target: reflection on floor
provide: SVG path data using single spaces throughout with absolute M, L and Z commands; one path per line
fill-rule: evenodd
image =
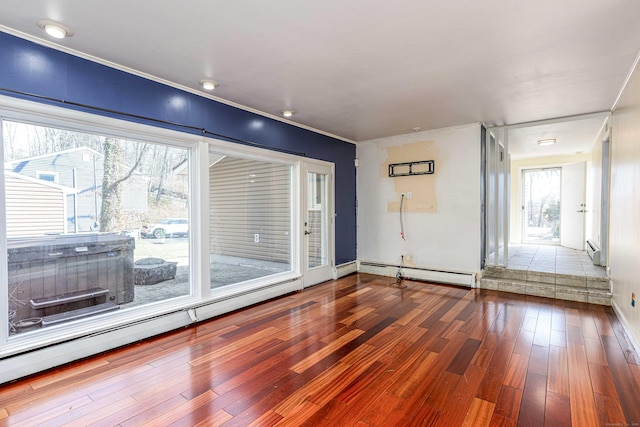
M 605 305 L 611 305 L 610 282 L 603 267 L 594 265 L 586 252 L 558 246 L 546 245 L 509 245 L 507 268 L 499 267 L 487 267 L 484 271 L 480 287 L 488 289 L 567 300 L 586 302 Z

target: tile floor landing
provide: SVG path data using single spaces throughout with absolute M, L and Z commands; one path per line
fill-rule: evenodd
M 484 288 L 523 294 L 606 305 L 611 305 L 610 282 L 603 267 L 593 265 L 592 261 L 586 252 L 558 246 L 544 245 L 510 245 L 508 253 L 508 268 L 489 267 L 484 270 L 480 286 Z

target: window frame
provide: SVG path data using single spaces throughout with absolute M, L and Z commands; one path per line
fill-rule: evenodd
M 186 149 L 189 153 L 189 222 L 190 284 L 191 294 L 138 307 L 134 307 L 9 337 L 8 316 L 0 317 L 0 372 L 4 361 L 16 356 L 38 359 L 38 354 L 47 351 L 47 347 L 57 344 L 66 349 L 70 342 L 79 340 L 100 342 L 98 347 L 103 350 L 164 332 L 293 291 L 301 290 L 303 266 L 301 220 L 303 208 L 301 193 L 301 163 L 310 159 L 290 154 L 206 137 L 90 113 L 0 95 L 0 122 L 7 120 L 29 124 L 114 137 Z M 210 289 L 209 239 L 209 152 L 256 160 L 289 165 L 291 170 L 291 271 L 276 274 L 228 286 Z M 0 256 L 4 261 L 0 263 L 0 293 L 8 294 L 7 234 L 0 236 Z M 0 174 L 0 227 L 6 230 L 5 193 L 4 174 Z M 58 363 L 42 361 L 39 365 L 64 363 L 75 358 L 61 350 Z M 0 299 L 0 313 L 8 313 L 8 297 Z M 89 350 L 84 348 L 82 354 L 92 354 L 97 351 L 94 343 Z M 0 126 L 0 140 L 3 140 L 3 126 Z M 0 152 L 0 161 L 4 162 L 4 152 Z
M 52 183 L 57 184 L 59 179 L 59 175 L 58 172 L 53 172 L 36 170 L 36 178 L 44 181 Z M 54 179 L 51 180 L 45 179 L 41 176 L 50 176 Z
M 291 228 L 290 242 L 291 246 L 291 271 L 279 273 L 226 286 L 210 289 L 216 298 L 227 298 L 239 293 L 245 293 L 266 286 L 281 282 L 299 279 L 301 275 L 301 247 L 299 243 L 300 205 L 300 160 L 298 156 L 231 143 L 216 139 L 206 139 L 208 146 L 207 154 L 212 154 L 272 163 L 286 165 L 291 168 L 291 210 L 290 214 Z M 203 249 L 208 258 L 210 254 L 209 230 L 207 227 L 206 244 Z M 207 190 L 206 203 L 206 216 L 208 222 L 209 216 L 209 194 Z M 207 185 L 209 170 L 207 165 Z M 207 257 L 207 266 L 209 262 Z
M 168 146 L 187 150 L 189 159 L 189 221 L 195 225 L 198 220 L 198 212 L 193 203 L 196 165 L 198 161 L 198 147 L 202 142 L 202 137 L 166 129 L 33 102 L 0 96 L 0 124 L 7 120 L 32 125 L 49 127 Z M 120 328 L 152 317 L 186 309 L 201 301 L 202 293 L 197 290 L 196 279 L 199 275 L 195 272 L 199 250 L 191 237 L 189 243 L 190 264 L 189 268 L 190 286 L 190 294 L 141 306 L 95 316 L 41 329 L 27 333 L 9 336 L 8 318 L 0 317 L 0 358 L 17 354 L 84 336 Z M 5 233 L 0 238 L 0 283 L 0 292 L 4 295 L 8 295 L 7 238 Z M 4 174 L 0 174 L 0 227 L 6 231 L 6 207 Z M 8 298 L 2 297 L 0 301 L 0 313 L 8 313 Z M 0 140 L 4 141 L 3 126 L 0 125 Z M 0 162 L 4 163 L 4 149 L 0 154 Z

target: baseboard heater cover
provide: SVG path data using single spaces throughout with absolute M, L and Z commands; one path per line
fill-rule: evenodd
M 336 266 L 336 278 L 340 278 L 356 272 L 358 271 L 357 263 L 356 261 L 353 261 L 342 264 Z
M 591 240 L 587 240 L 586 243 L 586 249 L 588 254 L 592 260 L 593 264 L 596 265 L 602 265 L 601 261 L 601 253 L 600 249 L 597 245 L 596 243 Z
M 458 285 L 472 288 L 475 287 L 475 273 L 468 273 L 434 270 L 417 267 L 401 267 L 403 278 L 432 282 Z M 366 261 L 359 261 L 358 268 L 359 272 L 379 275 L 391 277 L 395 277 L 400 266 Z

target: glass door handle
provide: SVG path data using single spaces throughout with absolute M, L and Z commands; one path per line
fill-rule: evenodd
M 575 211 L 581 213 L 585 213 L 588 211 L 584 209 L 580 209 L 582 210 L 580 210 Z

